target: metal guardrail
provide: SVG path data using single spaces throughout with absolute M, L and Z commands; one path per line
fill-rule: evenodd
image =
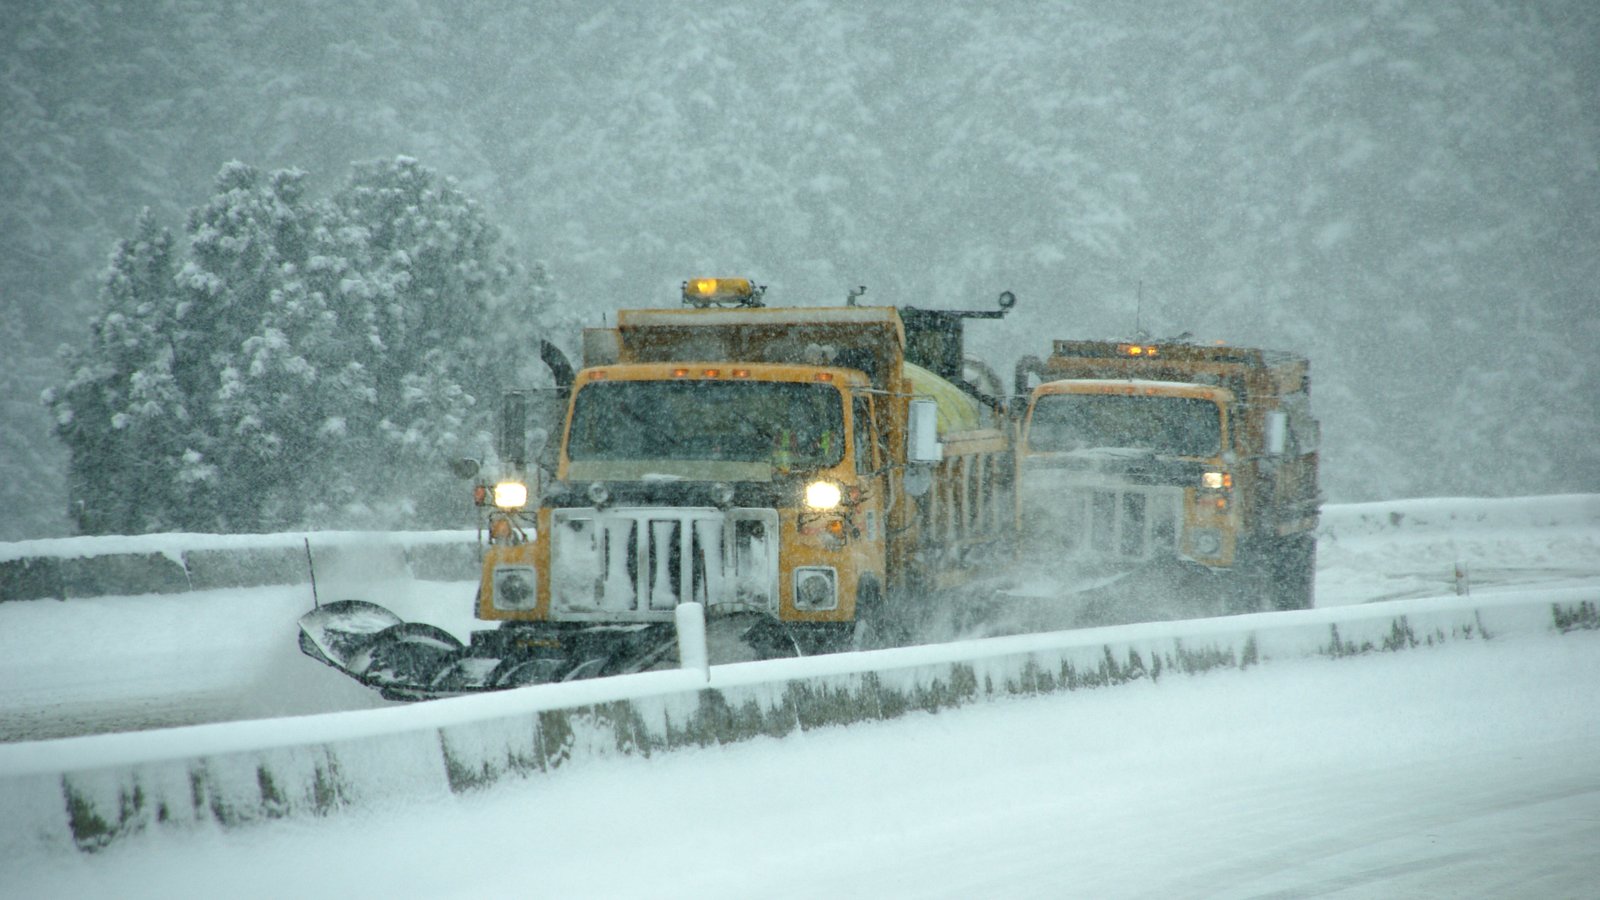
M 343 532 L 304 532 L 258 535 L 168 534 L 121 537 L 84 537 L 37 540 L 0 544 L 0 601 L 51 599 L 63 600 L 114 595 L 168 594 L 191 591 L 299 584 L 309 581 L 307 541 L 316 566 L 337 565 L 342 555 L 388 550 L 389 562 L 414 578 L 426 580 L 472 580 L 478 575 L 477 536 L 471 531 L 390 532 Z
M 1219 668 L 1247 669 L 1283 660 L 1321 656 L 1340 658 L 1426 647 L 1449 642 L 1600 628 L 1593 587 L 1474 598 L 1444 597 L 1222 618 L 1144 624 L 724 666 L 659 672 L 550 685 L 367 711 L 0 745 L 0 852 L 37 852 L 40 845 L 93 851 L 140 831 L 160 828 L 231 827 L 293 815 L 326 815 L 350 808 L 476 790 L 506 777 L 528 777 L 593 758 L 651 754 L 870 721 L 1011 697 L 1108 688 Z

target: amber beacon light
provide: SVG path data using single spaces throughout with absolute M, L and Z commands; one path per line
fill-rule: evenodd
M 744 278 L 696 278 L 683 282 L 682 295 L 685 304 L 699 308 L 715 305 L 759 306 L 763 288 Z

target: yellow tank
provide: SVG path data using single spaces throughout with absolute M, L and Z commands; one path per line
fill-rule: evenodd
M 937 405 L 937 433 L 941 436 L 953 432 L 973 431 L 982 427 L 978 402 L 946 380 L 926 369 L 906 361 L 904 371 L 916 394 L 934 399 Z

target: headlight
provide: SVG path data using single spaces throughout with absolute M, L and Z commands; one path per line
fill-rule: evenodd
M 606 485 L 600 482 L 592 482 L 587 489 L 587 496 L 596 508 L 604 507 L 611 500 L 611 495 L 609 490 Z
M 1190 541 L 1191 549 L 1195 556 L 1203 558 L 1213 558 L 1221 555 L 1222 545 L 1221 533 L 1213 529 L 1196 529 L 1191 532 Z
M 528 495 L 527 486 L 519 482 L 507 481 L 496 484 L 494 488 L 494 504 L 501 509 L 514 509 L 523 507 L 527 504 Z
M 794 575 L 794 604 L 796 609 L 809 611 L 833 609 L 837 607 L 836 573 L 832 567 L 802 567 L 796 569 Z
M 804 498 L 806 507 L 816 510 L 830 510 L 836 508 L 840 503 L 842 496 L 840 487 L 832 482 L 818 481 L 807 485 Z
M 495 568 L 493 578 L 493 605 L 496 609 L 517 611 L 533 609 L 537 602 L 536 586 L 537 582 L 537 572 L 534 567 L 519 565 L 502 565 Z
M 718 482 L 712 486 L 711 490 L 714 506 L 724 509 L 732 505 L 735 495 L 735 491 L 732 485 L 725 482 Z
M 1213 490 L 1220 490 L 1224 488 L 1231 488 L 1232 484 L 1231 474 L 1218 471 L 1205 471 L 1202 476 L 1202 487 Z

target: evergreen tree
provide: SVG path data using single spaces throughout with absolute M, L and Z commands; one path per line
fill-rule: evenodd
M 70 379 L 63 389 L 45 396 L 56 414 L 56 432 L 68 448 L 70 512 L 79 530 L 86 533 L 138 532 L 173 527 L 179 523 L 169 517 L 190 411 L 173 379 L 174 349 L 172 339 L 176 292 L 173 280 L 174 242 L 170 233 L 158 227 L 148 209 L 139 217 L 134 238 L 117 243 L 102 281 L 101 298 L 105 311 L 92 320 L 87 346 L 64 354 Z
M 178 271 L 174 373 L 179 389 L 200 412 L 197 438 L 183 449 L 179 478 L 184 505 L 196 528 L 250 532 L 292 525 L 297 511 L 284 492 L 295 493 L 299 454 L 308 449 L 298 437 L 299 404 L 314 397 L 315 369 L 291 347 L 288 320 L 296 317 L 304 303 L 297 276 L 303 266 L 314 212 L 303 199 L 304 173 L 293 170 L 264 173 L 236 161 L 220 171 L 212 200 L 189 214 L 190 261 Z
M 438 520 L 447 515 L 450 492 L 440 481 L 441 461 L 486 441 L 494 404 L 506 366 L 496 355 L 496 337 L 527 336 L 526 318 L 511 313 L 510 287 L 522 281 L 517 267 L 498 248 L 499 232 L 455 184 L 409 158 L 358 165 L 349 184 L 324 207 L 307 275 L 318 295 L 327 297 L 340 325 L 325 353 L 339 365 L 336 390 L 329 392 L 318 434 L 341 448 L 341 461 L 324 472 L 326 490 L 317 515 L 379 511 Z
M 119 242 L 101 292 L 105 312 L 95 319 L 89 344 L 68 355 L 73 378 L 49 399 L 57 416 L 57 433 L 69 447 L 72 500 L 79 530 L 90 533 L 161 530 L 258 531 L 313 525 L 435 527 L 459 521 L 461 488 L 447 475 L 446 460 L 487 444 L 493 404 L 479 401 L 499 393 L 497 354 L 531 346 L 531 321 L 511 310 L 511 291 L 524 277 L 497 245 L 498 235 L 477 206 L 451 183 L 409 158 L 357 166 L 348 185 L 327 202 L 306 201 L 303 172 L 264 172 L 233 162 L 218 175 L 215 196 L 189 216 L 189 260 L 180 261 L 172 238 L 146 213 L 133 240 Z

